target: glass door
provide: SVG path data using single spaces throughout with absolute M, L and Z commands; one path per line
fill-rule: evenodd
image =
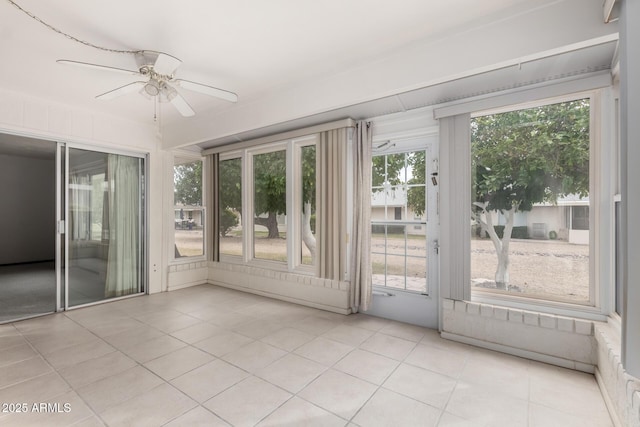
M 372 163 L 371 222 L 372 244 L 371 250 L 372 268 L 372 280 L 374 292 L 371 314 L 434 328 L 438 327 L 437 293 L 438 267 L 437 253 L 438 237 L 438 213 L 437 209 L 438 187 L 437 139 L 429 137 L 385 141 L 381 143 L 374 142 Z
M 65 241 L 66 263 L 65 276 L 66 288 L 64 293 L 65 307 L 70 308 L 98 302 L 107 299 L 137 294 L 144 292 L 144 159 L 139 157 L 95 151 L 68 146 L 66 160 L 66 236 Z

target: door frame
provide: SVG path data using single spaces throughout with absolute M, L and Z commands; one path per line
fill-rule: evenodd
M 439 263 L 438 244 L 440 228 L 439 223 L 439 178 L 438 174 L 439 142 L 438 133 L 431 133 L 408 137 L 387 138 L 383 141 L 374 141 L 373 145 L 374 149 L 373 155 L 394 154 L 425 150 L 426 206 L 425 212 L 427 263 L 427 293 L 421 293 L 396 288 L 374 285 L 371 309 L 366 312 L 368 314 L 436 329 L 440 328 L 439 301 Z M 383 143 L 391 149 L 376 151 L 374 147 L 382 147 Z
M 56 241 L 56 263 L 57 293 L 57 311 L 66 311 L 139 296 L 148 294 L 149 266 L 148 260 L 149 242 L 148 236 L 149 210 L 149 182 L 148 178 L 149 172 L 149 153 L 144 153 L 71 142 L 57 142 L 57 158 L 56 189 L 57 193 L 56 198 L 56 222 L 57 226 Z M 139 215 L 140 221 L 140 233 L 139 240 L 142 246 L 141 251 L 141 281 L 142 291 L 129 295 L 104 299 L 88 303 L 71 306 L 69 304 L 69 254 L 69 224 L 67 219 L 70 214 L 69 198 L 70 174 L 69 149 L 75 149 L 107 154 L 114 154 L 138 158 L 144 161 L 142 170 L 143 175 L 140 179 L 142 194 L 142 202 L 140 206 L 144 211 L 143 215 Z

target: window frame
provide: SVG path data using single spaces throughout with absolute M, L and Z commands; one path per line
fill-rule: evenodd
M 237 158 L 241 159 L 242 212 L 243 224 L 243 251 L 242 256 L 231 255 L 220 253 L 220 261 L 229 263 L 242 264 L 273 270 L 294 272 L 302 274 L 316 276 L 316 265 L 302 264 L 302 239 L 301 235 L 302 225 L 302 210 L 297 208 L 302 206 L 302 182 L 301 178 L 302 168 L 301 156 L 303 147 L 318 145 L 319 134 L 311 134 L 305 136 L 268 143 L 238 150 L 221 153 L 219 161 L 229 160 Z M 254 219 L 254 204 L 253 195 L 255 190 L 253 176 L 254 156 L 268 153 L 285 150 L 286 166 L 286 205 L 287 260 L 283 262 L 255 258 Z M 319 199 L 316 194 L 316 207 Z M 316 180 L 319 173 L 316 168 Z
M 610 139 L 612 131 L 611 117 L 607 114 L 608 103 L 612 102 L 610 80 L 601 82 L 597 75 L 592 82 L 584 82 L 594 85 L 576 91 L 573 82 L 558 85 L 544 93 L 545 97 L 531 98 L 527 92 L 515 92 L 434 109 L 434 117 L 440 119 L 441 157 L 441 178 L 452 183 L 445 183 L 441 189 L 442 249 L 441 253 L 443 297 L 566 316 L 604 321 L 611 310 L 612 257 L 613 231 L 612 176 L 607 172 L 613 153 L 600 141 Z M 580 99 L 590 98 L 590 204 L 591 208 L 590 227 L 590 305 L 573 304 L 568 302 L 513 295 L 479 295 L 475 292 L 471 296 L 470 271 L 470 232 L 464 213 L 460 212 L 456 198 L 467 198 L 471 191 L 470 178 L 471 168 L 470 121 L 473 116 L 491 114 Z M 450 194 L 445 196 L 445 186 Z M 443 220 L 451 215 L 451 220 Z
M 432 259 L 439 260 L 430 256 L 429 238 L 439 239 L 436 225 L 433 220 L 429 221 L 429 209 L 436 209 L 432 214 L 438 217 L 435 221 L 436 223 L 440 220 L 435 201 L 430 199 L 428 189 L 429 185 L 426 180 L 425 183 L 416 185 L 402 184 L 408 192 L 408 188 L 424 187 L 426 208 L 422 216 L 416 219 L 415 214 L 411 220 L 408 215 L 409 210 L 407 205 L 399 207 L 384 204 L 384 219 L 378 220 L 370 219 L 370 225 L 383 225 L 385 229 L 385 252 L 370 251 L 370 256 L 379 255 L 385 256 L 385 277 L 388 265 L 386 259 L 387 255 L 396 256 L 400 255 L 387 253 L 386 244 L 389 225 L 398 225 L 404 227 L 404 238 L 405 252 L 404 256 L 405 278 L 405 284 L 404 288 L 386 285 L 386 277 L 384 285 L 378 284 L 372 285 L 375 290 L 383 292 L 393 292 L 430 297 L 436 293 L 433 288 L 437 286 L 438 275 L 433 273 Z M 438 155 L 437 148 L 438 142 L 432 140 L 433 134 L 427 133 L 422 135 L 397 137 L 389 140 L 382 141 L 383 147 L 376 151 L 375 146 L 378 141 L 374 142 L 372 157 L 395 155 L 421 152 L 425 154 L 425 179 L 427 180 L 435 170 Z M 423 289 L 419 290 L 410 289 L 406 288 L 407 280 L 407 258 L 413 258 L 424 259 L 427 273 Z M 424 233 L 425 252 L 424 257 L 419 257 L 407 255 L 406 250 L 408 243 L 410 227 L 419 227 Z M 404 219 L 395 219 L 396 209 L 400 209 Z M 384 185 L 371 186 L 371 195 L 377 189 L 384 189 Z M 439 190 L 435 189 L 434 193 L 437 201 Z M 384 146 L 391 144 L 391 148 L 385 150 Z M 387 169 L 385 164 L 385 174 L 387 174 Z
M 289 263 L 289 244 L 290 246 L 289 220 L 287 220 L 287 260 L 283 262 L 255 258 L 255 218 L 253 213 L 255 204 L 253 196 L 255 188 L 254 183 L 254 157 L 257 155 L 266 154 L 281 151 L 285 152 L 286 169 L 285 173 L 286 177 L 286 190 L 287 196 L 286 217 L 290 218 L 290 190 L 289 155 L 288 144 L 285 142 L 278 142 L 246 150 L 245 161 L 246 168 L 244 174 L 247 184 L 243 186 L 243 202 L 243 214 L 247 219 L 246 223 L 249 231 L 243 234 L 244 241 L 243 252 L 243 256 L 246 262 L 253 265 L 273 269 L 283 270 Z
M 170 238 L 171 250 L 169 250 L 170 256 L 170 264 L 179 264 L 203 261 L 207 259 L 207 231 L 206 190 L 206 184 L 205 179 L 206 173 L 205 169 L 206 165 L 205 159 L 199 154 L 193 155 L 186 153 L 173 153 L 170 178 L 171 200 L 171 227 Z M 201 213 L 201 219 L 203 232 L 203 236 L 202 245 L 203 243 L 202 255 L 186 256 L 176 257 L 174 248 L 176 247 L 175 220 L 175 208 L 189 208 L 193 210 L 199 210 Z M 180 206 L 176 205 L 174 197 L 175 193 L 175 166 L 182 164 L 199 161 L 202 163 L 202 176 L 201 178 L 202 186 L 201 190 L 202 194 L 201 206 L 186 205 Z
M 222 153 L 220 154 L 219 161 L 220 162 L 229 160 L 240 159 L 240 170 L 241 192 L 241 199 L 242 203 L 241 214 L 242 228 L 243 232 L 242 237 L 242 255 L 236 255 L 226 254 L 219 252 L 220 261 L 231 263 L 240 263 L 244 262 L 244 256 L 246 252 L 246 241 L 245 237 L 246 233 L 246 224 L 244 207 L 246 203 L 245 198 L 245 187 L 247 180 L 245 177 L 245 154 L 243 150 L 238 150 Z M 219 233 L 219 230 L 214 230 L 213 233 Z M 219 212 L 215 214 L 219 215 Z

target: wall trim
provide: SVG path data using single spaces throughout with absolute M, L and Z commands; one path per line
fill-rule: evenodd
M 595 366 L 536 352 L 490 342 L 442 331 L 440 337 L 458 342 L 512 355 L 569 369 L 580 371 L 591 374 L 595 373 Z

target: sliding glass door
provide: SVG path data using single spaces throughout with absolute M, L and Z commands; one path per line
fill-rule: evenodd
M 67 151 L 66 174 L 66 216 L 67 220 L 66 235 L 66 278 L 65 307 L 69 308 L 144 292 L 144 159 L 139 157 L 69 147 Z

